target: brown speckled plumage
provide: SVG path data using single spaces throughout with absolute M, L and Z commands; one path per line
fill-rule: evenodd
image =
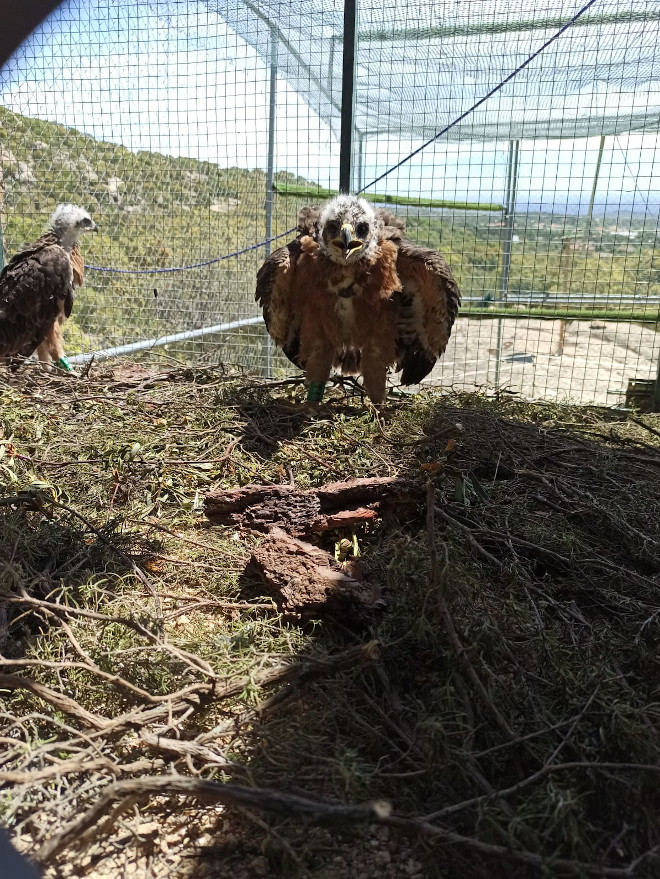
M 326 235 L 322 219 L 333 215 L 333 201 L 325 208 L 304 208 L 299 215 L 299 238 L 274 252 L 258 271 L 256 297 L 262 306 L 268 331 L 290 360 L 305 370 L 309 381 L 326 381 L 333 365 L 345 373 L 362 373 L 366 391 L 376 403 L 384 398 L 387 368 L 401 371 L 402 384 L 417 384 L 430 372 L 447 345 L 460 302 L 459 290 L 441 253 L 416 245 L 405 238 L 405 224 L 387 209 L 373 210 L 363 202 L 340 196 L 337 223 L 344 222 L 347 210 L 353 223 L 361 219 L 361 210 L 371 226 L 360 255 L 343 263 L 331 249 L 336 243 L 336 228 Z
M 37 349 L 38 358 L 43 363 L 56 362 L 65 356 L 63 334 L 63 326 L 65 319 L 69 316 L 66 312 L 64 302 L 60 302 L 57 318 Z M 84 280 L 84 261 L 79 246 L 75 243 L 70 254 L 73 282 L 73 287 L 81 287 Z
M 0 274 L 0 358 L 9 358 L 12 365 L 17 365 L 20 358 L 28 357 L 36 350 L 41 361 L 47 364 L 64 357 L 62 325 L 72 312 L 74 286 L 81 286 L 84 279 L 84 261 L 76 239 L 82 231 L 97 228 L 85 210 L 72 205 L 59 205 L 51 218 L 51 230 L 11 259 Z
M 73 273 L 70 259 L 53 232 L 48 232 L 32 245 L 13 257 L 0 274 L 0 356 L 20 355 L 26 357 L 31 355 L 44 340 L 62 311 L 66 318 L 70 315 L 73 305 Z

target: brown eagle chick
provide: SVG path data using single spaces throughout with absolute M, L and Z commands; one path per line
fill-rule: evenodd
M 36 349 L 40 361 L 50 368 L 53 362 L 65 369 L 72 370 L 63 352 L 62 325 L 73 309 L 73 288 L 83 284 L 84 266 L 78 243 L 80 235 L 86 231 L 96 231 L 98 227 L 83 208 L 69 204 L 59 204 L 51 216 L 49 231 L 34 243 L 13 257 L 0 274 L 0 357 L 10 357 L 15 365 L 19 358 L 29 357 Z
M 442 255 L 406 240 L 404 224 L 387 210 L 376 210 L 364 200 L 350 195 L 339 195 L 321 208 L 303 208 L 299 215 L 299 238 L 271 254 L 257 274 L 256 298 L 262 306 L 268 334 L 294 364 L 305 370 L 309 385 L 326 383 L 333 365 L 345 374 L 361 373 L 366 393 L 377 404 L 384 400 L 388 367 L 400 372 L 402 385 L 417 384 L 431 371 L 438 357 L 444 353 L 460 303 L 459 290 Z

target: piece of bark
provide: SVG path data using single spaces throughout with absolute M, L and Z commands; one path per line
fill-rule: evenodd
M 247 568 L 259 577 L 284 614 L 300 619 L 318 618 L 329 615 L 341 618 L 344 623 L 363 625 L 369 622 L 384 605 L 380 589 L 351 575 L 354 571 L 344 570 L 329 553 L 302 540 L 289 536 L 283 529 L 275 527 L 255 549 Z
M 301 537 L 340 527 L 351 527 L 382 516 L 391 510 L 417 504 L 423 498 L 423 487 L 414 482 L 394 477 L 356 479 L 327 484 L 317 489 L 304 490 L 285 485 L 260 486 L 250 485 L 234 490 L 216 490 L 206 495 L 205 512 L 211 523 L 264 532 L 275 526 L 282 527 L 290 534 Z

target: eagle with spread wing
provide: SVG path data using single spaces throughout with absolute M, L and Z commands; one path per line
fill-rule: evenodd
M 50 367 L 53 362 L 70 372 L 71 368 L 65 356 L 62 337 L 62 323 L 72 313 L 75 286 L 82 286 L 85 266 L 77 241 L 84 231 L 96 231 L 98 227 L 83 208 L 69 204 L 59 204 L 51 216 L 49 231 L 35 242 L 13 257 L 0 273 L 0 358 L 9 357 L 12 363 L 18 362 L 15 358 L 29 357 L 36 350 L 40 361 Z
M 460 302 L 459 289 L 441 253 L 406 240 L 404 223 L 388 210 L 374 208 L 364 200 L 350 195 L 339 195 L 323 207 L 303 208 L 299 213 L 298 238 L 271 254 L 257 274 L 256 300 L 261 304 L 268 333 L 292 363 L 305 370 L 310 387 L 308 400 L 320 400 L 333 366 L 345 374 L 361 374 L 366 392 L 375 404 L 384 401 L 387 371 L 390 366 L 401 373 L 400 382 L 405 385 L 416 384 L 429 374 L 447 345 Z

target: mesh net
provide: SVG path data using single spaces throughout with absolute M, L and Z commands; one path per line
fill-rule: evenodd
M 366 187 L 406 219 L 411 238 L 442 250 L 459 282 L 465 302 L 448 350 L 430 380 L 460 388 L 497 384 L 536 398 L 621 402 L 630 379 L 655 379 L 659 352 L 660 258 L 656 253 L 660 191 L 657 181 L 660 51 L 660 2 L 598 0 L 529 63 L 524 63 L 585 6 L 576 2 L 365 2 L 359 3 L 353 152 L 355 189 Z M 69 355 L 133 345 L 127 353 L 199 361 L 222 361 L 285 374 L 290 364 L 269 350 L 253 295 L 256 271 L 273 245 L 264 242 L 294 227 L 298 208 L 338 185 L 343 43 L 342 2 L 158 2 L 68 0 L 15 53 L 0 75 L 0 157 L 4 253 L 9 256 L 42 233 L 49 213 L 61 200 L 83 204 L 102 227 L 98 236 L 82 239 L 88 273 L 66 330 Z M 505 84 L 470 113 L 470 109 L 501 83 Z
M 521 65 L 585 6 L 584 0 L 531 4 L 526 0 L 453 0 L 406 3 L 390 2 L 358 4 L 358 39 L 354 118 L 357 136 L 404 134 L 410 137 L 430 138 L 465 113 Z M 660 6 L 646 0 L 601 0 L 579 17 L 572 26 L 493 97 L 445 134 L 448 141 L 556 138 L 568 138 L 656 129 L 660 118 L 660 60 L 657 55 Z M 285 5 L 275 0 L 214 2 L 212 6 L 258 52 L 264 55 L 263 28 L 266 23 L 278 36 L 278 69 L 294 89 L 339 137 L 341 109 L 343 2 L 339 0 L 312 0 L 304 4 Z

